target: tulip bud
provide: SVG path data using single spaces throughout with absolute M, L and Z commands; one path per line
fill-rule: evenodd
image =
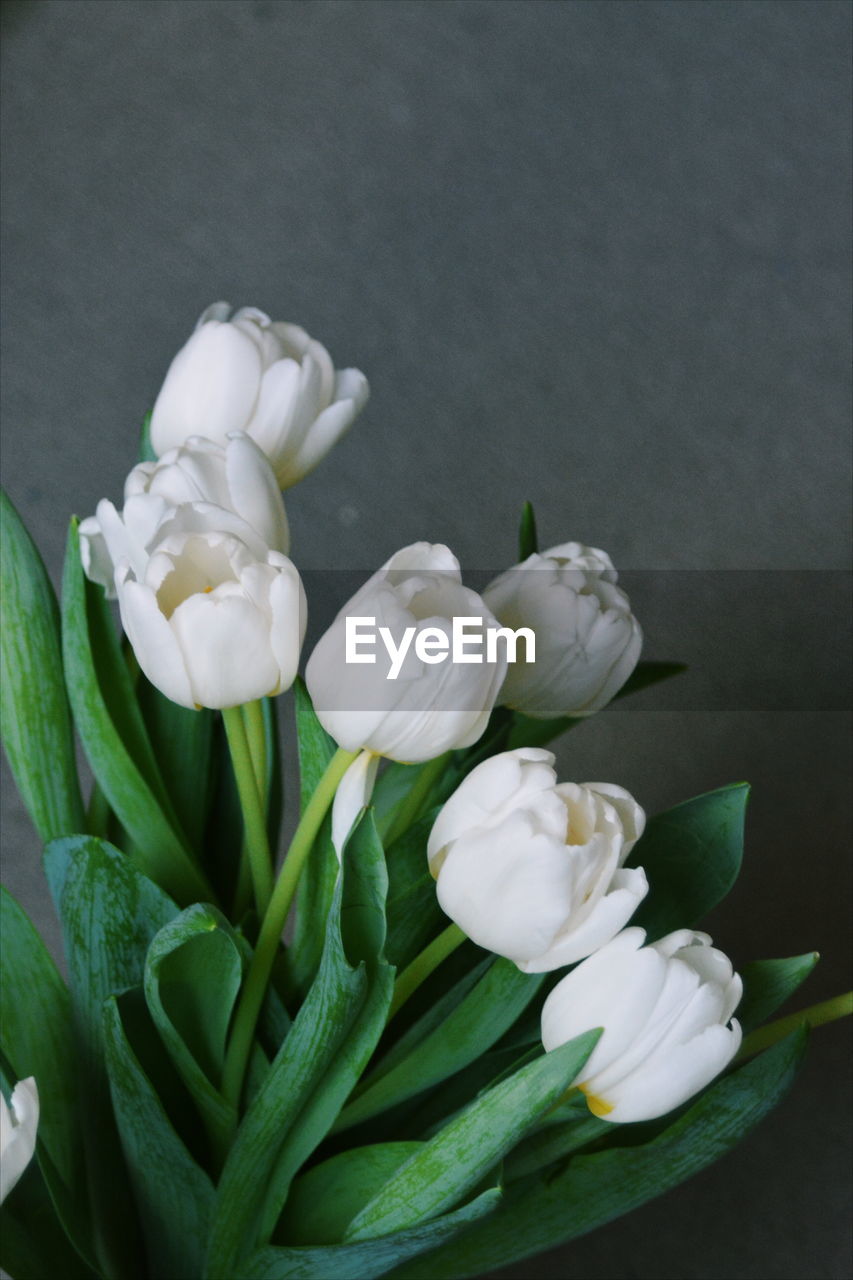
M 39 1119 L 39 1097 L 35 1078 L 29 1077 L 15 1085 L 8 1106 L 4 1097 L 0 1093 L 0 1203 L 2 1203 L 18 1181 L 35 1153 L 37 1128 Z
M 262 556 L 232 533 L 192 528 L 196 505 L 177 507 L 169 531 L 157 544 L 140 578 L 127 558 L 118 564 L 115 577 L 122 622 L 144 674 L 171 700 L 188 707 L 227 708 L 285 691 L 295 678 L 306 621 L 305 595 L 299 575 L 291 561 L 280 553 L 262 548 Z
M 742 983 L 725 954 L 712 947 L 710 936 L 683 928 L 645 947 L 643 929 L 630 927 L 562 979 L 549 995 L 542 1009 L 542 1041 L 547 1052 L 598 1026 L 604 1031 L 578 1077 L 572 1083 L 584 1092 L 593 1113 L 613 1123 L 652 1120 L 676 1108 L 706 1086 L 733 1059 L 743 1036 L 738 1022 L 731 1018 L 742 995 Z
M 369 389 L 364 375 L 356 369 L 335 370 L 327 350 L 297 325 L 274 321 L 255 308 L 241 308 L 229 319 L 230 305 L 216 302 L 201 315 L 193 335 L 174 358 L 153 409 L 150 429 L 151 443 L 158 456 L 185 443 L 189 436 L 200 435 L 222 444 L 231 431 L 246 431 L 270 459 L 280 487 L 289 488 L 313 469 L 350 426 L 368 399 Z
M 352 752 L 361 749 L 407 763 L 426 761 L 448 750 L 473 744 L 485 729 L 506 669 L 506 652 L 500 652 L 492 662 L 471 655 L 461 662 L 451 659 L 455 618 L 478 624 L 484 630 L 498 625 L 477 594 L 462 585 L 458 561 L 446 546 L 416 543 L 396 553 L 350 600 L 315 647 L 306 667 L 306 681 L 319 720 L 339 745 Z M 347 621 L 367 619 L 375 622 L 374 641 L 380 631 L 387 637 L 369 652 L 347 661 L 351 634 Z M 439 652 L 427 655 L 422 640 Z
M 628 921 L 649 888 L 643 869 L 625 869 L 623 863 L 645 826 L 644 812 L 626 791 L 610 784 L 557 783 L 553 755 L 544 749 L 524 748 L 496 755 L 477 766 L 459 786 L 439 814 L 428 841 L 428 856 L 442 910 L 478 945 L 511 959 L 526 973 L 549 971 L 582 959 L 612 939 Z
M 483 598 L 502 624 L 514 628 L 525 625 L 535 632 L 535 662 L 518 662 L 510 668 L 501 696 L 502 703 L 529 716 L 542 719 L 589 715 L 606 705 L 628 678 L 638 661 L 643 636 L 624 592 L 616 586 L 617 576 L 609 557 L 602 551 L 572 541 L 531 557 L 500 575 L 486 588 Z
M 284 555 L 289 551 L 289 531 L 282 497 L 266 456 L 247 435 L 233 432 L 223 446 L 195 436 L 183 447 L 170 450 L 157 462 L 141 463 L 132 469 L 125 483 L 125 505 L 121 515 L 106 498 L 98 504 L 96 515 L 82 521 L 79 530 L 83 568 L 89 578 L 105 587 L 108 597 L 115 598 L 114 573 L 119 560 L 128 559 L 137 577 L 142 577 L 151 551 L 165 533 L 176 508 L 187 504 L 202 505 L 207 512 L 206 528 L 230 531 L 260 548 L 260 544 Z

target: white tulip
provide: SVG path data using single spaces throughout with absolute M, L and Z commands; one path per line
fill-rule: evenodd
M 536 635 L 535 663 L 520 661 L 510 667 L 500 700 L 505 705 L 535 718 L 589 715 L 601 709 L 615 695 L 636 666 L 642 645 L 642 630 L 631 612 L 628 598 L 616 584 L 617 575 L 606 552 L 571 541 L 529 558 L 500 575 L 486 588 L 483 598 L 502 624 L 514 628 L 528 626 Z
M 2 1203 L 18 1181 L 32 1158 L 35 1151 L 39 1112 L 39 1097 L 35 1079 L 30 1077 L 17 1083 L 13 1090 L 8 1106 L 4 1097 L 0 1093 L 0 1203 Z
M 710 936 L 683 928 L 646 947 L 644 930 L 632 926 L 562 979 L 545 1000 L 542 1013 L 542 1038 L 545 1049 L 551 1051 L 589 1029 L 603 1026 L 603 1033 L 586 1064 L 573 1083 L 585 1093 L 591 1111 L 610 1122 L 650 1121 L 676 1108 L 706 1086 L 733 1059 L 743 1036 L 738 1022 L 731 1018 L 742 995 L 742 983 L 725 954 L 712 947 Z
M 306 621 L 305 595 L 299 575 L 291 560 L 277 552 L 251 546 L 230 532 L 193 527 L 199 504 L 190 504 L 176 509 L 171 532 L 159 540 L 140 578 L 129 560 L 120 561 L 115 576 L 122 622 L 144 675 L 170 699 L 187 707 L 227 708 L 285 691 L 295 678 Z
M 506 655 L 501 649 L 493 662 L 454 662 L 446 652 L 443 660 L 424 656 L 420 637 L 439 648 L 452 646 L 453 618 L 473 618 L 483 629 L 498 625 L 477 594 L 462 585 L 458 561 L 446 546 L 417 543 L 398 551 L 349 601 L 316 646 L 307 664 L 306 681 L 319 720 L 339 745 L 352 752 L 364 748 L 376 754 L 409 763 L 428 760 L 448 750 L 473 744 L 484 730 L 506 671 Z M 373 648 L 374 661 L 347 662 L 347 619 L 374 618 L 376 630 L 384 628 L 388 639 Z M 388 648 L 389 643 L 398 656 L 392 661 Z
M 133 468 L 125 482 L 125 505 L 121 514 L 106 498 L 100 501 L 95 515 L 80 522 L 81 561 L 88 577 L 105 588 L 110 599 L 115 597 L 114 578 L 116 564 L 128 558 L 137 577 L 142 576 L 151 553 L 159 539 L 167 533 L 176 508 L 191 504 L 206 511 L 205 528 L 225 530 L 286 555 L 289 550 L 289 531 L 283 500 L 265 453 L 244 433 L 232 433 L 223 446 L 194 436 L 183 447 L 171 450 L 157 462 L 142 463 Z
M 477 766 L 460 785 L 440 812 L 428 841 L 428 858 L 442 909 L 476 944 L 513 960 L 525 973 L 550 971 L 581 959 L 607 943 L 628 921 L 649 889 L 643 869 L 626 869 L 623 862 L 644 829 L 645 814 L 625 789 L 608 784 L 557 783 L 553 755 L 544 749 L 524 748 L 496 755 Z
M 202 314 L 192 336 L 174 358 L 153 409 L 150 430 L 152 446 L 158 455 L 183 444 L 191 435 L 201 435 L 221 444 L 232 430 L 246 431 L 269 457 L 281 488 L 290 487 L 312 470 L 350 426 L 367 401 L 369 390 L 366 378 L 356 369 L 335 370 L 327 350 L 297 325 L 273 321 L 255 308 L 242 308 L 229 317 L 232 308 L 226 303 L 215 303 Z

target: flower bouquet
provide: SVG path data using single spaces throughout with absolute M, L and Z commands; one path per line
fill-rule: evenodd
M 850 1012 L 844 996 L 780 1021 L 767 1021 L 814 967 L 816 954 L 751 962 L 740 974 L 697 924 L 733 885 L 740 866 L 747 787 L 737 783 L 652 816 L 619 784 L 559 779 L 547 743 L 612 701 L 679 673 L 679 664 L 639 661 L 643 634 L 606 553 L 572 541 L 539 551 L 532 507 L 523 510 L 517 562 L 476 593 L 447 546 L 417 543 L 397 551 L 339 609 L 298 676 L 310 597 L 292 560 L 282 493 L 313 469 L 366 404 L 368 383 L 358 370 L 336 371 L 326 349 L 296 326 L 216 303 L 175 358 L 142 433 L 141 459 L 128 475 L 121 511 L 108 500 L 70 533 L 59 607 L 31 537 L 3 498 L 3 736 L 13 773 L 44 846 L 44 871 L 63 928 L 68 984 L 15 900 L 2 894 L 2 1262 L 14 1279 L 335 1280 L 469 1277 L 583 1234 L 674 1186 L 724 1153 L 758 1123 L 794 1079 L 807 1026 Z M 277 696 L 292 690 L 296 740 L 280 741 Z M 75 756 L 75 730 L 94 778 L 84 805 Z M 283 798 L 284 758 L 298 758 L 299 796 Z M 278 869 L 281 830 L 291 834 Z

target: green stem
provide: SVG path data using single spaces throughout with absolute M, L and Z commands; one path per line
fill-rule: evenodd
M 342 777 L 358 753 L 339 748 L 329 763 L 300 819 L 274 889 L 261 926 L 257 944 L 240 997 L 228 1046 L 223 1072 L 222 1091 L 224 1098 L 237 1107 L 242 1090 L 242 1084 L 256 1024 L 284 928 L 294 897 L 300 874 Z
M 383 835 L 383 842 L 387 848 L 415 823 L 421 815 L 435 782 L 441 776 L 452 753 L 448 751 L 423 765 L 409 792 L 404 796 L 389 823 Z
M 456 923 L 451 923 L 403 970 L 397 978 L 387 1020 L 391 1020 L 402 1006 L 432 973 L 467 937 Z
M 272 891 L 273 870 L 264 814 L 241 709 L 237 707 L 223 710 L 223 718 L 243 815 L 246 841 L 258 914 L 262 916 L 268 907 Z
M 735 1059 L 739 1062 L 760 1052 L 776 1043 L 787 1035 L 805 1024 L 809 1027 L 815 1027 L 853 1014 L 853 990 L 809 1007 L 796 1013 L 774 1021 L 759 1028 L 745 1038 Z
M 249 751 L 251 758 L 257 786 L 264 812 L 266 815 L 267 803 L 267 780 L 266 735 L 261 701 L 257 700 L 243 705 L 241 708 Z

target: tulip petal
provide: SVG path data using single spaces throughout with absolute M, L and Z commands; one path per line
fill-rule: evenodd
M 591 955 L 615 937 L 631 918 L 648 891 L 648 884 L 643 868 L 618 871 L 612 880 L 609 891 L 601 898 L 595 909 L 578 927 L 569 929 L 565 936 L 559 935 L 549 950 L 533 961 L 519 966 L 525 972 L 549 972 L 577 962 Z
M 267 368 L 261 380 L 257 402 L 245 428 L 268 458 L 277 474 L 282 464 L 298 446 L 299 441 L 293 438 L 293 422 L 299 394 L 300 366 L 295 360 L 285 358 L 277 361 Z
M 108 598 L 115 599 L 114 570 L 113 562 L 98 519 L 92 515 L 83 520 L 79 526 L 80 549 L 81 563 L 87 578 L 104 588 Z
M 242 429 L 253 414 L 262 372 L 260 352 L 252 339 L 232 324 L 208 321 L 197 330 L 174 358 L 153 409 L 150 428 L 152 446 L 158 456 L 182 444 L 191 435 L 201 435 L 223 445 L 228 432 Z
M 739 1024 L 735 1021 L 730 1028 L 719 1024 L 706 1027 L 701 1033 L 688 1042 L 649 1059 L 647 1065 L 607 1092 L 604 1100 L 613 1108 L 604 1118 L 609 1121 L 623 1123 L 655 1119 L 678 1107 L 710 1083 L 730 1062 L 739 1048 L 742 1036 Z
M 168 622 L 159 609 L 155 593 L 148 585 L 137 582 L 130 574 L 130 565 L 125 561 L 116 569 L 116 584 L 122 623 L 141 668 L 149 680 L 172 700 L 190 709 L 196 705 L 180 646 Z
M 645 812 L 628 791 L 621 787 L 610 783 L 589 782 L 582 785 L 604 797 L 615 808 L 622 826 L 624 842 L 620 862 L 624 862 L 628 854 L 642 834 L 645 828 Z
M 225 451 L 225 470 L 231 507 L 248 523 L 255 528 L 270 549 L 287 555 L 289 548 L 289 528 L 282 496 L 267 458 L 263 451 L 251 437 L 242 433 L 235 433 L 229 438 Z
M 307 605 L 303 584 L 296 568 L 285 556 L 276 556 L 272 554 L 269 560 L 278 570 L 269 587 L 268 599 L 271 618 L 269 639 L 273 656 L 279 668 L 280 690 L 288 689 L 295 679 L 307 622 Z
M 245 596 L 223 592 L 216 587 L 211 594 L 192 594 L 174 609 L 169 624 L 178 642 L 191 683 L 193 703 L 215 709 L 229 708 L 279 692 L 280 672 L 271 651 L 269 622 Z
M 338 786 L 333 803 L 331 825 L 332 842 L 339 862 L 342 862 L 344 846 L 361 811 L 369 804 L 375 783 L 380 757 L 368 751 L 361 751 L 346 771 Z

